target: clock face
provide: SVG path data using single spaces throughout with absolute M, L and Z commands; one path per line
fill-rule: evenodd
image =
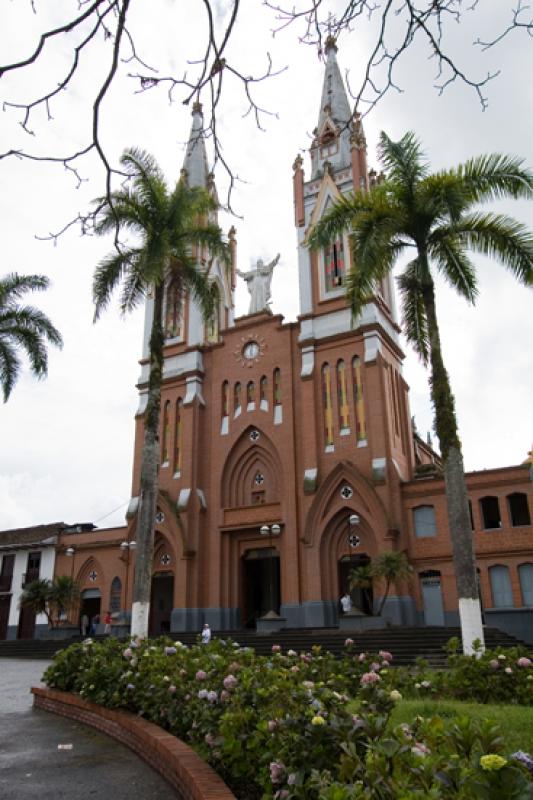
M 243 354 L 246 359 L 252 359 L 257 358 L 260 352 L 260 348 L 258 342 L 252 341 L 246 344 L 243 350 Z

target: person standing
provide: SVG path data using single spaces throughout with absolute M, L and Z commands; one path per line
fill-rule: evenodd
M 88 632 L 89 626 L 89 620 L 88 616 L 85 612 L 81 617 L 80 626 L 81 636 L 86 637 Z
M 105 613 L 104 618 L 104 634 L 109 635 L 111 632 L 111 628 L 112 618 L 109 610 Z
M 211 638 L 211 631 L 210 627 L 208 623 L 205 623 L 202 630 L 201 634 L 201 638 L 202 644 L 207 644 L 210 642 Z
M 340 598 L 340 602 L 343 614 L 348 614 L 352 609 L 352 603 L 351 598 L 347 590 L 344 595 Z

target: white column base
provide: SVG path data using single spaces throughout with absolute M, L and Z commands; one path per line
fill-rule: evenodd
M 459 598 L 459 612 L 463 649 L 464 655 L 480 655 L 485 649 L 485 645 L 481 613 L 481 608 L 479 599 L 465 598 Z M 473 642 L 477 639 L 481 641 L 482 649 L 476 653 L 473 647 Z
M 132 637 L 148 638 L 148 633 L 149 616 L 150 604 L 147 602 L 134 602 L 132 606 L 131 629 L 131 633 Z

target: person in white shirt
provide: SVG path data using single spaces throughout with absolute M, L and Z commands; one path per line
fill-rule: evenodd
M 201 640 L 203 644 L 207 644 L 210 642 L 211 638 L 211 631 L 210 627 L 208 623 L 205 623 L 202 630 L 201 635 Z
M 349 613 L 352 609 L 352 604 L 351 597 L 347 591 L 340 599 L 341 606 L 343 614 Z

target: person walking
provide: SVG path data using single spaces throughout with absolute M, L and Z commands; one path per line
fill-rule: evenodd
M 109 610 L 105 613 L 104 618 L 104 634 L 109 635 L 111 632 L 111 627 L 112 619 L 110 611 Z

